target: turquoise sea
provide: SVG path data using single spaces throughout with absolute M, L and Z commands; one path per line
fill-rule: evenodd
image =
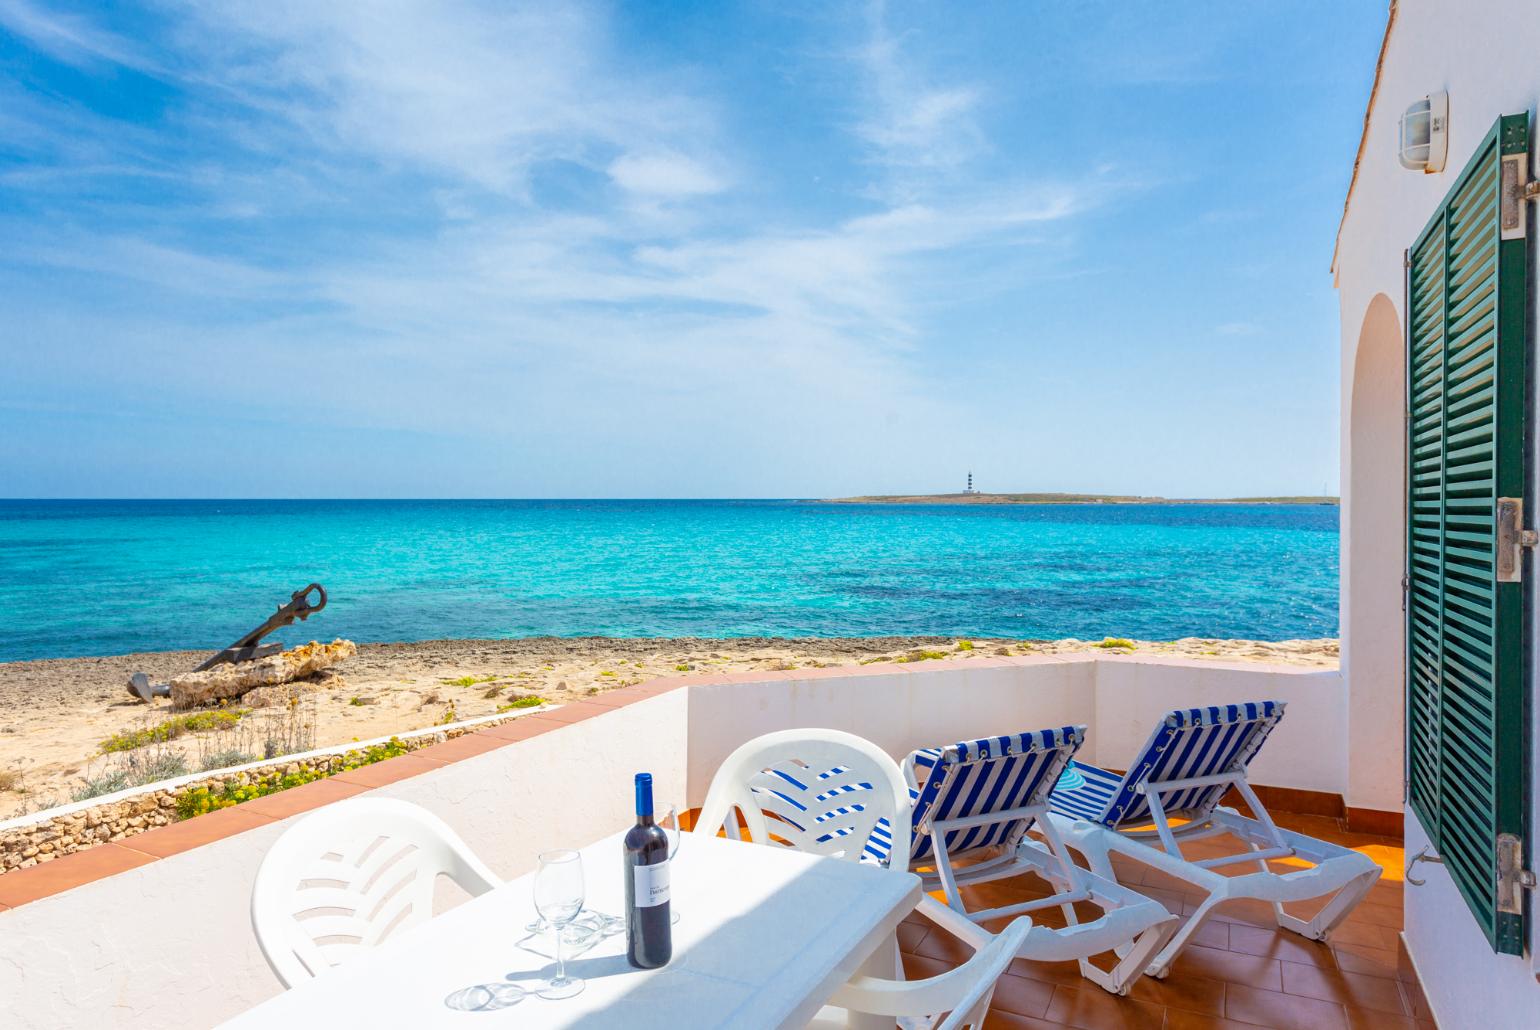
M 326 611 L 277 635 L 286 641 L 343 636 L 360 641 L 547 635 L 682 636 L 844 636 L 929 634 L 1031 638 L 1127 636 L 1156 639 L 1199 636 L 1281 639 L 1337 635 L 1338 509 L 1332 506 L 1238 505 L 873 506 L 777 501 L 0 501 L 0 661 L 224 646 L 260 622 L 294 589 L 319 580 L 331 595 Z

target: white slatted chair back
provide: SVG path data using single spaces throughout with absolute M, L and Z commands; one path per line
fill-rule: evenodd
M 725 826 L 729 836 L 738 839 L 740 813 L 750 840 L 858 862 L 874 832 L 893 835 L 890 852 L 907 857 L 909 845 L 908 791 L 897 763 L 874 744 L 856 735 L 829 729 L 798 729 L 770 733 L 743 744 L 726 759 L 713 778 L 696 831 L 714 834 Z
M 256 875 L 251 902 L 251 917 L 257 941 L 271 968 L 287 988 L 312 978 L 399 931 L 431 918 L 437 878 L 446 875 L 474 896 L 491 889 L 501 882 L 442 820 L 422 808 L 394 799 L 345 800 L 306 817 L 284 833 L 267 853 Z

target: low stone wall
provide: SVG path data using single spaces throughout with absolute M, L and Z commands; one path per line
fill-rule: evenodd
M 96 845 L 121 840 L 150 829 L 178 821 L 177 800 L 183 793 L 203 787 L 215 793 L 228 785 L 242 785 L 271 774 L 290 775 L 307 769 L 331 774 L 342 766 L 348 754 L 361 751 L 373 742 L 363 742 L 298 756 L 285 756 L 232 769 L 184 777 L 137 789 L 130 796 L 105 799 L 102 803 L 66 806 L 68 810 L 50 818 L 43 812 L 34 821 L 0 829 L 0 874 L 37 865 Z M 541 707 L 395 736 L 409 752 L 546 709 Z

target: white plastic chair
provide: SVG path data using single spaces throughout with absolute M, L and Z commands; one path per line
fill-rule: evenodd
M 469 893 L 479 895 L 499 885 L 499 879 L 440 818 L 421 808 L 401 801 L 374 798 L 343 801 L 298 821 L 273 844 L 257 872 L 252 894 L 251 917 L 258 944 L 273 971 L 287 988 L 322 974 L 361 949 L 374 946 L 398 931 L 431 919 L 437 877 L 447 875 Z
M 907 856 L 909 823 L 895 817 L 908 809 L 908 790 L 896 762 L 874 744 L 856 735 L 830 729 L 795 729 L 766 734 L 741 745 L 723 763 L 713 778 L 696 827 L 697 832 L 715 833 L 725 827 L 728 837 L 741 840 L 739 818 L 753 841 L 859 862 L 873 832 L 882 821 L 904 840 L 897 853 Z
M 847 1026 L 852 1012 L 905 1019 L 906 1027 L 931 1027 L 939 1015 L 947 1013 L 938 1030 L 958 1030 L 982 1027 L 996 984 L 1034 929 L 1030 917 L 1017 918 L 997 935 L 990 934 L 926 896 L 919 907 L 929 917 L 943 922 L 975 949 L 975 954 L 964 964 L 936 976 L 920 980 L 904 981 L 858 975 L 836 991 L 831 1005 L 825 1006 L 809 1024 L 810 1030 L 828 1030 Z

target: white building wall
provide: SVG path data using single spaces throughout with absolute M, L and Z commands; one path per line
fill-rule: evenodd
M 1399 532 L 1380 497 L 1360 499 L 1380 512 L 1381 520 L 1351 521 L 1353 466 L 1403 460 L 1401 448 L 1386 454 L 1383 441 L 1354 437 L 1355 371 L 1375 375 L 1374 362 L 1359 368 L 1359 332 L 1376 297 L 1389 298 L 1404 328 L 1403 256 L 1498 115 L 1529 112 L 1532 149 L 1536 130 L 1533 117 L 1540 92 L 1540 6 L 1532 0 L 1485 0 L 1471 4 L 1437 0 L 1401 0 L 1385 54 L 1357 180 L 1344 221 L 1335 267 L 1342 322 L 1344 534 L 1344 569 L 1350 565 L 1352 550 L 1379 534 Z M 1443 868 L 1421 863 L 1418 874 L 1428 885 L 1405 889 L 1407 945 L 1441 1026 L 1540 1026 L 1540 993 L 1529 958 L 1494 956 Z M 1353 713 L 1401 709 L 1401 679 L 1387 674 L 1384 640 L 1403 640 L 1399 595 L 1345 578 L 1343 594 L 1344 665 Z M 1409 104 L 1438 89 L 1449 93 L 1449 150 L 1445 172 L 1430 175 L 1404 170 L 1397 162 L 1398 117 Z M 1355 717 L 1350 725 L 1353 762 L 1370 757 L 1371 721 Z M 1408 809 L 1405 840 L 1409 856 L 1427 841 Z M 1379 654 L 1377 662 L 1360 662 L 1361 653 Z M 1531 290 L 1534 282 L 1534 251 L 1531 247 Z M 1382 396 L 1371 388 L 1357 396 Z M 1531 955 L 1537 943 L 1532 920 Z M 1532 355 L 1531 374 L 1540 374 Z M 1539 808 L 1530 823 L 1540 824 Z M 1525 850 L 1534 856 L 1535 840 Z

